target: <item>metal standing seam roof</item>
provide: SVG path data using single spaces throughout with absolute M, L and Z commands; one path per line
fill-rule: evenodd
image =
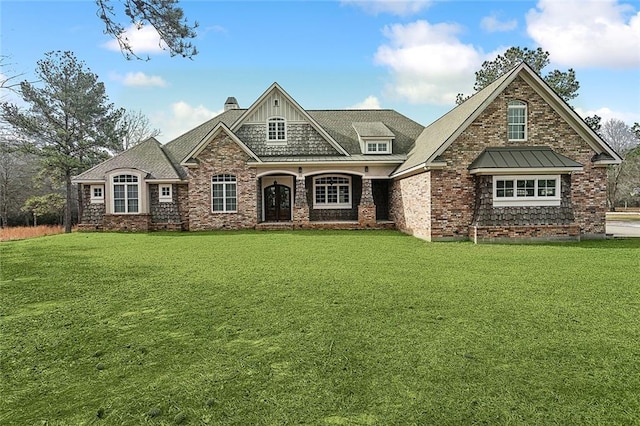
M 524 169 L 565 168 L 582 168 L 583 165 L 567 157 L 557 153 L 550 148 L 541 146 L 539 147 L 493 147 L 487 148 L 469 165 L 468 169 L 473 172 L 482 169 Z

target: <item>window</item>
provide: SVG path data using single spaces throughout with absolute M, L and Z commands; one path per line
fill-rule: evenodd
M 377 153 L 382 154 L 391 153 L 390 146 L 390 142 L 386 141 L 384 142 L 367 142 L 366 147 L 366 153 Z
M 114 213 L 139 213 L 139 190 L 138 177 L 134 175 L 125 174 L 123 175 L 118 175 L 113 177 L 113 209 Z
M 212 177 L 212 212 L 237 212 L 237 183 L 235 175 L 225 174 L 221 174 Z
M 159 202 L 172 202 L 172 186 L 170 185 L 165 185 L 161 184 L 160 186 L 159 184 Z
M 527 139 L 526 124 L 527 107 L 525 103 L 520 101 L 510 101 L 508 105 L 508 141 L 523 141 Z
M 351 208 L 351 199 L 350 195 L 351 189 L 351 180 L 349 177 L 341 176 L 322 176 L 314 179 L 314 208 Z
M 495 207 L 515 205 L 530 206 L 547 206 L 560 205 L 560 176 L 510 176 L 506 177 L 500 176 L 494 176 L 494 188 L 493 201 Z
M 90 190 L 90 202 L 93 203 L 104 203 L 104 187 L 101 185 L 91 185 Z
M 271 118 L 267 121 L 267 141 L 274 142 L 282 142 L 286 141 L 286 122 L 284 118 L 275 117 Z

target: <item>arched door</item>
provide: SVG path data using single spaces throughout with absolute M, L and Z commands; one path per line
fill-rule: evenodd
M 287 186 L 274 182 L 274 184 L 265 188 L 264 193 L 265 221 L 269 222 L 286 221 L 291 221 L 291 189 Z

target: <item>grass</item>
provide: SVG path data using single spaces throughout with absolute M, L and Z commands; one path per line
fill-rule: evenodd
M 8 227 L 0 228 L 0 241 L 18 240 L 43 236 L 59 234 L 64 232 L 64 227 L 60 226 L 44 225 L 39 226 L 17 227 Z
M 381 424 L 633 424 L 640 419 L 640 239 L 525 246 L 475 245 L 468 243 L 428 243 L 394 232 L 298 232 L 156 233 L 149 234 L 79 233 L 3 243 L 0 294 L 0 424 L 286 424 L 368 425 Z

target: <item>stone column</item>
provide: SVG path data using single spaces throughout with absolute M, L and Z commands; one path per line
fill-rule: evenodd
M 359 206 L 358 207 L 358 222 L 361 227 L 376 227 L 376 207 L 373 199 L 371 178 L 362 178 L 362 192 Z
M 293 207 L 293 227 L 304 228 L 309 226 L 309 208 L 307 200 L 305 176 L 297 176 L 295 179 L 295 199 Z

